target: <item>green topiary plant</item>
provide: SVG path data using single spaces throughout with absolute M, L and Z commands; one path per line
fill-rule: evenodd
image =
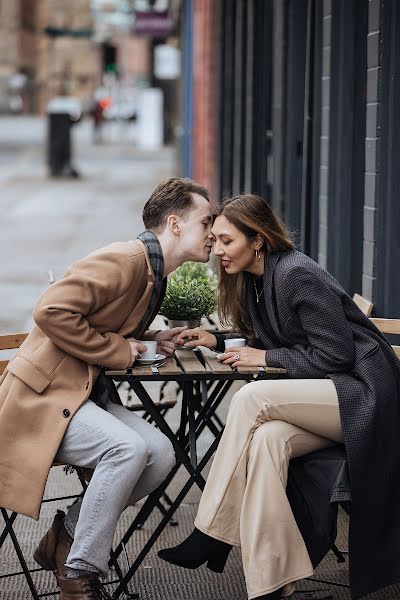
M 178 275 L 182 277 L 190 277 L 196 279 L 204 279 L 208 280 L 213 289 L 216 289 L 217 278 L 214 272 L 208 267 L 203 263 L 194 262 L 188 261 L 182 265 L 175 271 L 174 276 Z
M 216 276 L 210 269 L 203 264 L 188 262 L 177 269 L 169 278 L 166 293 L 162 305 L 160 309 L 160 313 L 170 320 L 179 321 L 184 320 L 191 321 L 200 319 L 214 311 L 216 303 Z

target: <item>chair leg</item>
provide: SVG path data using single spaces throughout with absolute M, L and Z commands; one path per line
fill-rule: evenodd
M 35 585 L 32 579 L 28 566 L 26 562 L 17 538 L 12 525 L 13 521 L 11 521 L 9 516 L 7 512 L 4 508 L 1 508 L 2 515 L 6 525 L 7 532 L 11 539 L 25 577 L 31 592 L 32 596 L 34 600 L 40 600 L 40 597 L 38 593 Z
M 338 563 L 342 563 L 346 560 L 342 552 L 337 548 L 336 544 L 332 544 L 332 548 L 331 548 L 335 555 Z
M 13 545 L 19 561 L 22 570 L 17 573 L 11 573 L 1 576 L 4 577 L 10 577 L 18 575 L 24 575 L 34 600 L 40 600 L 42 597 L 55 594 L 51 593 L 39 594 L 31 576 L 31 572 L 41 571 L 41 568 L 30 570 L 25 559 L 16 534 L 13 528 L 13 524 L 18 516 L 18 513 L 13 512 L 9 515 L 6 509 L 0 507 L 2 516 L 5 523 L 5 527 L 0 536 L 0 548 L 2 547 L 7 537 L 9 535 Z M 79 468 L 76 468 L 77 473 L 83 489 L 82 494 L 86 491 L 87 485 L 82 472 Z M 63 497 L 46 499 L 42 502 L 49 502 L 61 500 L 65 500 L 80 496 L 65 496 Z

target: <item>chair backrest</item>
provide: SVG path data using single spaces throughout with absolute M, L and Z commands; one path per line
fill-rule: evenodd
M 370 317 L 371 313 L 372 313 L 373 305 L 369 300 L 362 296 L 356 293 L 353 296 L 353 300 L 355 303 L 366 316 Z
M 11 350 L 19 348 L 28 335 L 28 333 L 19 333 L 17 334 L 12 334 L 4 335 L 0 336 L 0 351 Z M 3 373 L 7 366 L 9 359 L 0 360 L 0 375 Z
M 400 336 L 400 319 L 373 318 L 370 319 L 378 329 L 384 334 Z M 392 345 L 392 347 L 398 357 L 400 358 L 400 345 Z
M 372 318 L 370 316 L 373 308 L 373 304 L 367 299 L 360 295 L 355 293 L 353 296 L 353 300 L 365 315 L 371 318 L 371 320 L 380 331 L 385 334 L 392 335 L 400 335 L 400 319 Z M 398 357 L 400 358 L 400 345 L 392 345 L 392 347 Z

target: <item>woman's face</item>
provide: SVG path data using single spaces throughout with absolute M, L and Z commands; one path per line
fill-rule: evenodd
M 227 274 L 235 274 L 243 271 L 247 271 L 256 273 L 260 268 L 261 261 L 256 261 L 255 248 L 260 246 L 259 240 L 249 241 L 247 237 L 228 220 L 224 215 L 219 215 L 215 220 L 211 230 L 214 240 L 214 253 L 221 261 L 222 266 Z

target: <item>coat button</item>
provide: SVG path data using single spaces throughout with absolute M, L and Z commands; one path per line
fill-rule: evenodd
M 66 419 L 67 418 L 70 416 L 70 412 L 69 409 L 64 409 L 63 411 L 63 415 Z

